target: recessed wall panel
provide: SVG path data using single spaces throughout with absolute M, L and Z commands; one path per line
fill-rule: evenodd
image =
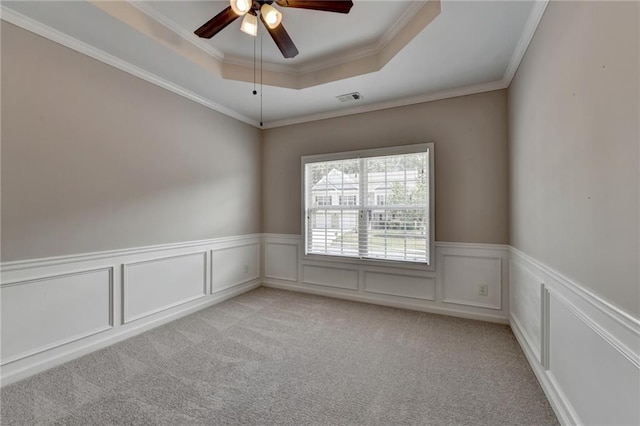
M 245 282 L 259 278 L 259 244 L 249 244 L 245 245 L 235 246 L 212 250 L 212 293 L 226 289 Z
M 307 265 L 303 265 L 302 270 L 302 282 L 305 284 L 319 285 L 323 286 L 356 290 L 358 289 L 358 271 L 355 269 L 350 269 L 334 267 L 328 267 Z
M 443 302 L 494 309 L 501 309 L 501 258 L 469 256 L 463 255 L 443 255 L 442 259 L 443 293 Z M 482 291 L 483 285 L 486 291 Z
M 542 325 L 541 312 L 541 279 L 539 279 L 525 267 L 513 260 L 510 263 L 510 308 L 512 314 L 518 322 L 524 334 L 539 360 L 541 360 Z
M 640 399 L 640 368 L 613 345 L 601 336 L 606 335 L 600 330 L 599 326 L 586 317 L 575 307 L 552 292 L 550 303 L 550 371 L 559 387 L 580 416 L 581 423 L 591 425 L 640 425 L 640 411 L 637 406 Z
M 179 255 L 123 265 L 123 300 L 124 304 L 123 319 L 125 323 L 141 318 L 201 297 L 206 296 L 206 252 Z
M 429 300 L 435 300 L 435 279 L 430 277 L 401 274 L 386 273 L 370 271 L 364 271 L 364 292 L 373 293 Z
M 291 281 L 297 281 L 298 277 L 297 269 L 298 255 L 298 244 L 289 244 L 270 242 L 265 242 L 265 277 L 270 278 Z
M 50 349 L 108 329 L 112 327 L 112 268 L 103 268 L 4 284 L 1 289 L 2 349 L 2 363 L 5 364 L 14 360 Z

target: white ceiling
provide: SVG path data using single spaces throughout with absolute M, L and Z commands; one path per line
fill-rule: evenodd
M 508 85 L 520 61 L 546 6 L 546 1 L 462 1 L 442 0 L 440 13 L 379 70 L 301 89 L 265 85 L 262 94 L 264 128 L 502 88 Z M 2 19 L 32 31 L 136 75 L 226 114 L 256 126 L 260 120 L 260 96 L 252 95 L 253 83 L 222 78 L 220 67 L 222 62 L 253 64 L 254 38 L 239 31 L 239 19 L 210 40 L 199 39 L 193 31 L 227 6 L 227 1 L 148 1 L 135 3 L 135 12 L 145 18 L 137 23 L 105 11 L 103 4 L 81 1 L 62 2 L 52 1 L 2 1 Z M 283 23 L 301 53 L 295 59 L 284 59 L 266 32 L 262 41 L 265 70 L 279 70 L 285 75 L 294 75 L 304 69 L 336 62 L 336 58 L 353 56 L 370 50 L 382 39 L 403 25 L 425 3 L 408 1 L 377 1 L 355 0 L 350 15 L 286 8 L 282 8 Z M 365 99 L 350 103 L 340 103 L 334 96 L 359 91 Z

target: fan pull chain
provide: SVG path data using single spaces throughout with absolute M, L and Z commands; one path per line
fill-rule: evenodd
M 252 94 L 257 96 L 256 83 L 256 39 L 254 36 L 253 41 L 253 89 Z
M 260 31 L 260 127 L 264 126 L 263 125 L 263 35 L 262 37 L 263 31 Z

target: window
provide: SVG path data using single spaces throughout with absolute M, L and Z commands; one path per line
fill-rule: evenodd
M 321 206 L 330 206 L 332 203 L 332 197 L 330 196 L 317 196 L 316 195 L 315 200 L 316 205 Z
M 339 196 L 339 204 L 342 205 L 349 205 L 351 206 L 356 205 L 356 201 L 357 197 L 356 195 L 343 195 Z
M 433 245 L 433 144 L 422 144 L 401 147 L 302 157 L 305 252 L 307 256 L 323 255 L 362 259 L 412 262 L 430 265 Z M 337 196 L 338 205 L 331 205 L 331 195 Z

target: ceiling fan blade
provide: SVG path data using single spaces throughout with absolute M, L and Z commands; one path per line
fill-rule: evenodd
M 346 1 L 338 0 L 327 0 L 323 1 L 321 0 L 276 0 L 277 4 L 283 7 L 287 7 L 309 9 L 332 12 L 348 14 L 354 3 L 350 0 Z
M 239 17 L 232 9 L 231 6 L 229 6 L 221 12 L 203 25 L 194 32 L 197 36 L 204 38 L 211 38 L 235 20 Z
M 296 56 L 299 52 L 295 45 L 291 39 L 283 25 L 281 24 L 275 28 L 271 28 L 265 23 L 264 19 L 261 14 L 261 19 L 265 27 L 278 47 L 281 52 L 285 58 L 292 58 Z

